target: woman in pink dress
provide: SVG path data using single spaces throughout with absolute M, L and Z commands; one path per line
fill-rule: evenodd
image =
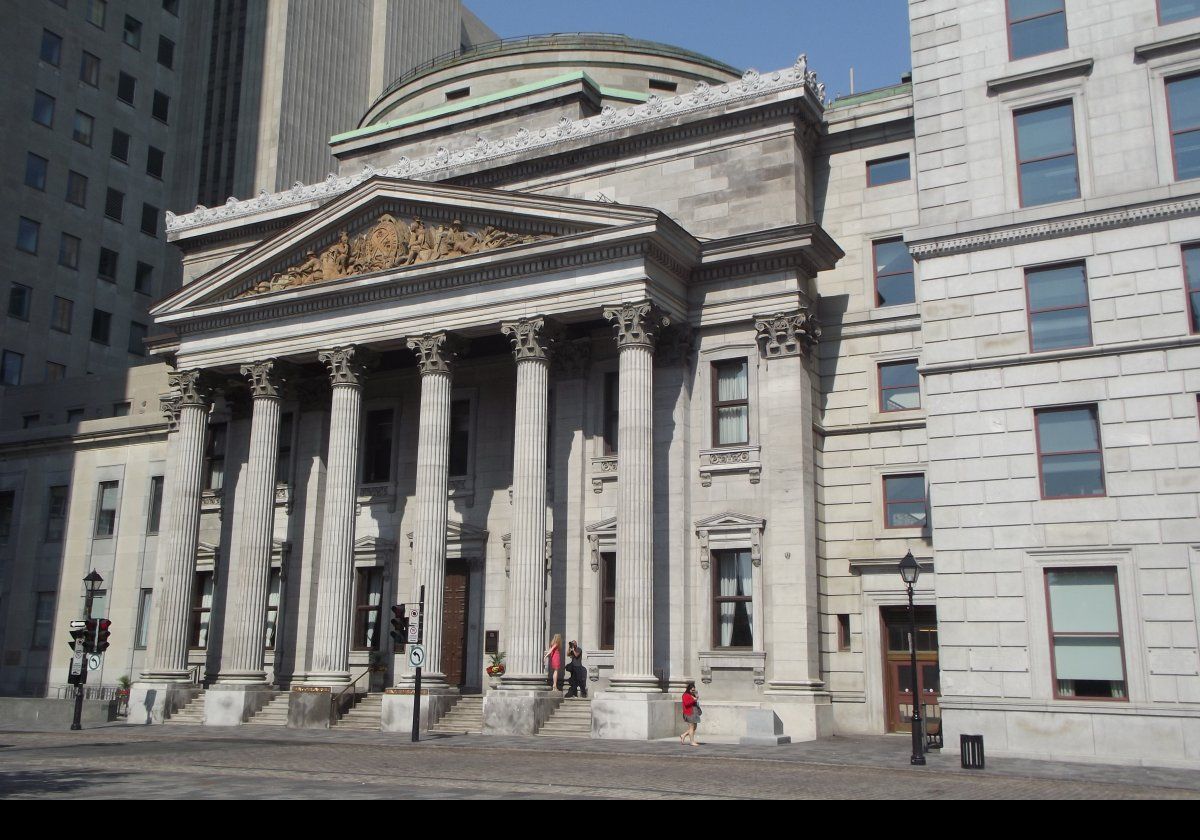
M 553 691 L 561 691 L 560 675 L 562 664 L 562 650 L 561 645 L 562 639 L 561 634 L 555 634 L 552 639 L 549 647 L 545 653 L 545 657 L 549 660 L 549 665 L 551 676 L 551 686 Z

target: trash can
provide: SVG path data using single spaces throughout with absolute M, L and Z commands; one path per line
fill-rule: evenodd
M 983 735 L 974 735 L 960 734 L 960 743 L 961 765 L 963 769 L 984 769 L 985 763 Z

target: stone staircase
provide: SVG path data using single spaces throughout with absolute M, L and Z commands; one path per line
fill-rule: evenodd
M 543 726 L 538 730 L 537 735 L 551 737 L 591 738 L 591 719 L 590 698 L 564 698 Z
M 482 727 L 483 695 L 466 695 L 460 697 L 445 715 L 430 728 L 430 733 L 443 734 L 481 734 Z
M 382 702 L 383 693 L 368 693 L 360 698 L 354 706 L 334 724 L 340 730 L 365 731 L 379 732 L 381 728 Z
M 275 696 L 247 721 L 248 724 L 259 725 L 286 726 L 288 721 L 289 692 L 279 692 Z
M 200 726 L 204 725 L 204 703 L 205 691 L 202 690 L 191 700 L 185 705 L 177 710 L 164 720 L 164 724 L 189 725 Z

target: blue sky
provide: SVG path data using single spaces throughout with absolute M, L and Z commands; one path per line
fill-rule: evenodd
M 809 55 L 809 66 L 817 71 L 830 96 L 848 93 L 850 67 L 855 69 L 855 89 L 860 91 L 897 83 L 901 74 L 910 70 L 906 0 L 637 0 L 465 0 L 467 6 L 503 38 L 552 32 L 610 32 L 673 44 L 700 52 L 738 67 L 768 71 L 791 65 L 802 51 Z

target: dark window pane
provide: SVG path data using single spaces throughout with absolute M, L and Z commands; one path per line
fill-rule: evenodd
M 911 303 L 915 302 L 915 295 L 912 260 L 907 248 L 902 240 L 893 240 L 874 243 L 874 251 L 877 305 L 886 306 Z
M 106 345 L 109 344 L 111 327 L 112 314 L 101 310 L 94 310 L 93 314 L 91 334 L 91 340 L 98 343 Z
M 1077 198 L 1080 194 L 1075 155 L 1022 164 L 1020 175 L 1022 206 L 1032 206 Z
M 1043 497 L 1048 498 L 1090 496 L 1100 496 L 1105 494 L 1102 458 L 1096 412 L 1094 406 L 1064 409 L 1046 409 L 1035 412 Z
M 909 157 L 906 155 L 901 157 L 870 162 L 867 164 L 868 172 L 868 186 L 874 186 L 910 180 L 910 168 Z
M 379 483 L 388 481 L 390 477 L 393 418 L 392 409 L 381 409 L 367 412 L 366 439 L 363 478 L 363 483 Z
M 16 386 L 21 384 L 21 380 L 24 355 L 13 351 L 5 350 L 0 358 L 0 384 Z
M 153 294 L 153 266 L 139 261 L 136 266 L 134 288 L 136 292 L 149 295 Z
M 80 80 L 85 83 L 94 87 L 98 87 L 100 74 L 100 59 L 86 51 L 82 53 L 80 69 Z
M 1060 12 L 1010 24 L 1010 34 L 1011 56 L 1013 60 L 1064 49 L 1068 46 L 1065 14 Z
M 1093 409 L 1085 407 L 1071 409 L 1042 411 L 1038 413 L 1038 428 L 1040 448 L 1043 455 L 1064 452 L 1076 452 L 1084 450 L 1099 450 L 1099 436 Z
M 62 40 L 60 36 L 48 30 L 43 30 L 39 57 L 43 61 L 56 67 L 60 65 L 61 60 Z
M 45 190 L 48 161 L 44 158 L 29 152 L 27 156 L 25 175 L 24 181 L 25 185 L 38 190 Z
M 1008 20 L 1011 22 L 1063 10 L 1063 0 L 1008 0 Z
M 158 46 L 158 51 L 157 60 L 159 64 L 169 69 L 173 68 L 175 46 L 174 42 L 164 36 L 160 36 Z
M 1088 298 L 1085 269 L 1082 264 L 1072 265 L 1033 270 L 1028 271 L 1029 291 L 1029 301 L 1032 309 L 1039 310 L 1058 307 L 1087 305 Z
M 55 99 L 47 94 L 40 91 L 35 91 L 34 105 L 32 118 L 34 122 L 47 127 L 52 127 L 55 106 Z
M 80 173 L 71 170 L 68 174 L 66 200 L 70 203 L 82 207 L 86 206 L 86 199 L 88 179 Z
M 1040 351 L 1062 348 L 1089 346 L 1091 342 L 1089 311 L 1085 308 L 1056 310 L 1032 314 L 1030 322 L 1031 328 L 1031 350 Z
M 127 162 L 128 158 L 131 138 L 128 134 L 118 129 L 114 129 L 112 134 L 111 153 L 112 157 L 123 162 Z
M 1171 127 L 1173 131 L 1177 131 L 1200 127 L 1200 75 L 1169 80 L 1167 86 Z
M 30 287 L 14 282 L 10 288 L 8 315 L 21 320 L 27 320 L 29 315 L 32 292 Z
M 152 113 L 155 118 L 163 122 L 168 122 L 170 101 L 168 96 L 162 92 L 156 90 L 154 93 L 152 107 Z
M 1094 452 L 1068 455 L 1043 455 L 1042 469 L 1043 491 L 1046 497 L 1100 496 L 1104 494 L 1103 474 L 1100 456 Z
M 109 188 L 106 195 L 105 210 L 105 214 L 107 217 L 117 221 L 121 221 L 123 216 L 123 210 L 124 194 L 114 189 Z
M 914 303 L 915 299 L 913 275 L 910 273 L 878 278 L 877 284 L 878 306 L 885 306 Z
M 51 322 L 51 328 L 57 331 L 65 333 L 70 333 L 72 329 L 73 305 L 73 301 L 63 298 L 55 296 L 53 303 Z
M 146 352 L 143 342 L 147 335 L 147 325 L 136 322 L 131 322 L 127 349 L 129 353 L 140 356 L 144 356 Z
M 152 236 L 157 236 L 158 230 L 158 221 L 160 213 L 159 208 L 148 204 L 143 204 L 140 230 L 145 234 Z
M 1018 157 L 1023 162 L 1046 157 L 1074 152 L 1073 106 L 1069 103 L 1019 113 L 1016 117 Z
M 1179 180 L 1183 180 L 1200 177 L 1200 130 L 1196 130 L 1173 135 L 1175 171 L 1175 177 Z
M 101 247 L 100 252 L 97 273 L 100 278 L 111 281 L 115 280 L 117 273 L 119 256 L 117 252 L 107 248 Z
M 162 178 L 164 169 L 164 152 L 160 149 L 152 146 L 148 148 L 146 172 L 150 175 L 157 178 Z
M 1067 347 L 1087 346 L 1091 344 L 1090 315 L 1085 268 L 1082 263 L 1027 271 L 1027 283 L 1029 302 L 1031 350 L 1038 351 Z
M 1159 18 L 1162 24 L 1171 23 L 1195 17 L 1200 15 L 1200 0 L 1158 0 L 1159 12 Z
M 58 259 L 59 265 L 72 269 L 77 269 L 79 260 L 80 248 L 81 242 L 79 238 L 63 233 L 60 237 L 60 247 Z
M 124 20 L 123 39 L 124 43 L 135 49 L 140 49 L 142 28 L 142 23 L 138 20 L 130 16 L 126 15 Z
M 881 411 L 892 411 L 916 409 L 920 407 L 919 377 L 916 360 L 897 363 L 879 365 Z
M 93 117 L 83 112 L 76 111 L 74 120 L 72 136 L 75 141 L 90 147 L 92 144 L 94 121 Z
M 39 242 L 40 225 L 38 222 L 22 217 L 19 220 L 17 240 L 17 248 L 31 254 L 37 254 Z
M 118 99 L 128 104 L 133 105 L 136 87 L 136 79 L 127 73 L 121 72 L 118 79 L 117 94 Z

